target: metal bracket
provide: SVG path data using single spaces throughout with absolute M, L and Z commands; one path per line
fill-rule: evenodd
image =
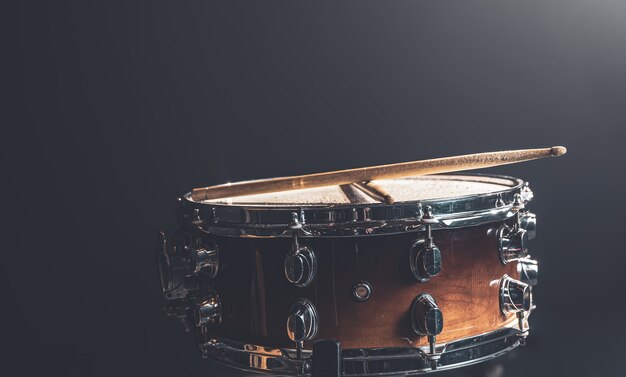
M 425 227 L 426 237 L 414 241 L 409 254 L 409 262 L 411 270 L 415 278 L 421 282 L 425 282 L 439 273 L 441 266 L 441 255 L 440 251 L 434 243 L 432 235 L 432 225 L 440 222 L 432 215 L 432 206 L 427 206 L 423 213 L 420 205 L 417 212 L 422 214 L 420 222 Z M 427 264 L 424 260 L 425 253 L 432 258 Z
M 305 236 L 311 236 L 312 232 L 304 228 L 306 224 L 306 219 L 304 210 L 300 210 L 299 212 L 292 212 L 292 221 L 287 228 L 289 228 L 288 232 L 291 232 L 295 236 L 299 234 Z
M 432 335 L 428 335 L 429 349 L 429 353 L 425 353 L 425 358 L 428 362 L 429 363 L 432 370 L 436 370 L 437 366 L 442 354 L 442 352 L 437 352 L 436 347 L 436 336 Z
M 518 325 L 520 332 L 518 335 L 520 341 L 520 345 L 524 346 L 526 343 L 526 339 L 529 334 L 529 327 L 527 323 L 527 318 L 526 313 L 528 312 L 522 311 L 517 313 Z
M 319 340 L 313 345 L 312 362 L 312 377 L 341 377 L 343 373 L 343 368 L 342 351 L 340 343 L 335 340 Z

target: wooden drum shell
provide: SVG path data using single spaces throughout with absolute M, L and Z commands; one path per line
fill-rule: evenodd
M 444 316 L 443 332 L 437 337 L 437 343 L 445 343 L 490 332 L 518 324 L 514 314 L 504 315 L 500 309 L 499 282 L 503 275 L 519 278 L 516 263 L 503 264 L 499 257 L 496 231 L 502 224 L 513 225 L 513 219 L 464 228 L 434 230 L 431 234 L 442 255 L 442 268 L 440 273 L 426 282 L 418 282 L 409 268 L 409 253 L 414 241 L 425 237 L 424 231 L 385 235 L 335 238 L 300 238 L 300 243 L 314 250 L 317 260 L 317 273 L 312 283 L 303 289 L 287 281 L 284 272 L 284 257 L 292 249 L 292 239 L 288 237 L 272 238 L 239 238 L 202 234 L 201 238 L 211 238 L 218 246 L 220 258 L 220 270 L 212 284 L 222 303 L 221 324 L 209 332 L 218 339 L 225 339 L 276 348 L 294 348 L 294 344 L 287 336 L 286 323 L 291 306 L 298 298 L 306 298 L 313 302 L 319 315 L 319 330 L 315 339 L 304 344 L 304 349 L 310 349 L 314 341 L 327 338 L 340 340 L 343 348 L 366 348 L 424 346 L 428 344 L 426 337 L 417 335 L 412 329 L 410 315 L 412 302 L 421 293 L 429 293 L 434 297 Z M 372 287 L 371 298 L 362 302 L 357 301 L 352 294 L 354 283 L 367 281 Z

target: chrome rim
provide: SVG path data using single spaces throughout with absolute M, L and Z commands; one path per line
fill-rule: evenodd
M 246 206 L 196 202 L 192 200 L 189 193 L 179 200 L 183 221 L 209 234 L 239 237 L 274 237 L 291 236 L 294 232 L 303 237 L 335 237 L 400 233 L 423 230 L 421 219 L 424 207 L 430 206 L 436 220 L 431 224 L 433 229 L 467 227 L 505 220 L 514 216 L 515 212 L 512 208 L 515 194 L 520 194 L 525 204 L 532 199 L 532 192 L 522 180 L 506 176 L 490 175 L 475 175 L 510 180 L 513 185 L 499 191 L 440 199 L 400 202 L 392 204 L 379 203 L 314 206 Z
M 277 349 L 225 340 L 212 339 L 199 345 L 203 354 L 231 367 L 249 371 L 286 374 L 310 375 L 312 362 L 312 351 L 302 350 L 302 359 L 296 359 L 296 351 L 288 349 Z M 381 376 L 397 374 L 412 375 L 427 373 L 433 371 L 426 357 L 427 349 L 408 347 L 391 348 L 343 349 L 343 376 Z M 520 338 L 523 334 L 515 328 L 506 328 L 497 331 L 455 341 L 437 347 L 437 351 L 441 353 L 437 370 L 453 369 L 497 357 L 520 345 Z

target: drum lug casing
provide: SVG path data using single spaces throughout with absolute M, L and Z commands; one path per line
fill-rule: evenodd
M 501 279 L 500 284 L 500 307 L 503 314 L 506 314 L 530 311 L 532 304 L 532 288 L 527 284 L 512 278 L 505 274 Z
M 426 282 L 431 278 L 436 276 L 440 273 L 442 266 L 442 261 L 441 252 L 434 242 L 432 236 L 431 225 L 439 223 L 432 214 L 432 206 L 427 206 L 421 220 L 426 230 L 426 238 L 416 240 L 411 248 L 409 255 L 409 264 L 414 277 L 421 282 Z
M 168 238 L 161 230 L 158 234 L 157 250 L 156 251 L 157 263 L 162 292 L 166 298 L 171 299 L 184 297 L 194 290 L 192 286 L 196 286 L 197 277 L 204 274 L 210 278 L 215 278 L 219 269 L 219 256 L 217 245 L 211 240 L 198 240 L 193 241 L 182 232 Z
M 292 239 L 292 249 L 285 257 L 283 266 L 286 279 L 291 283 L 298 287 L 306 287 L 310 285 L 314 279 L 317 271 L 317 259 L 313 250 L 309 247 L 300 245 L 297 231 L 294 229 Z M 294 220 L 297 220 L 296 213 L 294 213 Z
M 497 232 L 499 255 L 502 263 L 506 265 L 508 263 L 512 261 L 516 261 L 527 256 L 528 252 L 528 235 L 526 231 L 517 227 L 510 227 L 506 225 L 502 225 Z
M 520 280 L 525 283 L 532 287 L 536 286 L 538 283 L 538 262 L 532 259 L 523 258 L 518 261 L 517 269 L 520 276 Z
M 195 303 L 194 310 L 194 315 L 195 325 L 199 327 L 206 326 L 216 326 L 220 324 L 222 316 L 222 307 L 220 299 L 216 292 L 211 291 L 210 293 Z
M 528 234 L 528 239 L 533 240 L 536 236 L 536 230 L 537 222 L 535 214 L 527 211 L 520 215 L 520 228 L 524 229 Z

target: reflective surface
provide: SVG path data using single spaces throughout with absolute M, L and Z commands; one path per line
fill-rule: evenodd
M 525 202 L 532 198 L 532 193 L 521 180 L 509 177 L 484 175 L 484 180 L 497 180 L 504 183 L 499 190 L 481 194 L 465 195 L 449 198 L 399 202 L 393 204 L 373 203 L 345 205 L 316 205 L 310 204 L 297 206 L 279 205 L 259 205 L 253 206 L 198 202 L 193 201 L 188 193 L 180 202 L 184 220 L 198 226 L 204 231 L 210 234 L 243 237 L 270 237 L 291 236 L 295 213 L 298 220 L 299 236 L 335 237 L 410 232 L 423 226 L 422 216 L 424 207 L 430 206 L 437 221 L 430 223 L 434 229 L 473 226 L 503 220 L 514 216 L 514 201 L 516 196 Z M 425 177 L 405 178 L 409 182 L 433 179 L 454 179 L 455 175 L 439 175 L 434 178 Z M 472 179 L 480 179 L 481 175 L 468 176 Z M 459 175 L 458 180 L 469 179 Z
M 520 227 L 525 230 L 528 234 L 528 239 L 533 240 L 536 236 L 537 219 L 535 214 L 530 212 L 524 212 L 520 217 Z
M 532 288 L 527 284 L 506 275 L 500 280 L 501 309 L 504 314 L 510 313 L 525 312 L 531 310 L 532 298 Z
M 298 300 L 291 308 L 287 322 L 287 333 L 290 339 L 295 342 L 300 342 L 312 340 L 317 335 L 319 318 L 317 312 L 313 303 L 308 300 L 303 298 Z
M 295 246 L 293 251 L 289 252 L 285 257 L 284 264 L 284 272 L 288 281 L 299 287 L 306 287 L 314 280 L 317 269 L 317 260 L 313 250 L 305 246 Z
M 444 317 L 435 300 L 432 296 L 426 293 L 422 293 L 414 300 L 411 310 L 411 322 L 413 329 L 417 334 L 421 335 L 436 336 L 442 332 L 444 324 Z
M 426 338 L 418 336 L 412 331 L 409 314 L 412 302 L 419 293 L 428 292 L 435 298 L 446 319 L 446 326 L 436 342 L 443 343 L 492 331 L 517 321 L 514 315 L 505 316 L 501 314 L 498 282 L 504 273 L 517 278 L 517 263 L 502 264 L 498 257 L 496 233 L 500 223 L 457 229 L 441 229 L 433 231 L 442 259 L 442 269 L 439 275 L 426 282 L 417 282 L 408 265 L 408 252 L 415 239 L 426 237 L 424 232 L 406 233 L 366 237 L 306 238 L 306 245 L 315 250 L 318 266 L 316 277 L 308 287 L 298 287 L 288 281 L 283 271 L 286 250 L 292 246 L 292 238 L 246 238 L 215 236 L 220 248 L 221 271 L 215 279 L 205 281 L 221 295 L 224 311 L 223 321 L 216 331 L 215 337 L 282 348 L 294 347 L 286 332 L 286 321 L 293 303 L 304 297 L 314 303 L 319 315 L 319 337 L 340 340 L 345 348 L 374 348 L 412 345 L 421 346 L 429 344 Z M 374 290 L 367 301 L 356 301 L 353 295 L 355 283 L 367 281 Z M 312 343 L 304 343 L 304 349 L 311 349 Z
M 431 278 L 438 275 L 441 270 L 441 252 L 437 246 L 431 240 L 420 239 L 412 247 L 410 251 L 410 259 L 409 263 L 411 270 L 418 281 L 423 282 L 427 281 Z
M 538 285 L 538 273 L 539 267 L 537 261 L 530 259 L 524 258 L 519 260 L 518 267 L 518 272 L 520 276 L 520 280 L 525 283 L 532 287 Z
M 295 350 L 266 348 L 261 346 L 233 342 L 228 340 L 211 339 L 201 345 L 201 349 L 207 355 L 231 366 L 244 370 L 251 370 L 280 375 L 291 375 L 301 373 L 305 375 L 310 375 L 312 363 L 310 351 L 304 351 L 302 360 L 295 357 Z M 347 349 L 342 350 L 343 355 L 342 364 L 345 376 L 371 376 L 400 374 L 409 375 L 427 373 L 432 370 L 427 358 L 428 348 L 403 348 Z M 503 329 L 498 331 L 452 342 L 447 344 L 438 346 L 437 351 L 441 356 L 438 362 L 438 370 L 444 370 L 464 366 L 491 359 L 497 357 L 519 345 L 519 331 L 512 329 Z
M 212 241 L 205 241 L 205 244 L 197 246 L 196 248 L 191 251 L 191 260 L 193 267 L 194 265 L 193 273 L 202 273 L 207 275 L 212 278 L 216 277 L 219 270 L 219 255 L 217 245 Z
M 352 290 L 352 294 L 354 298 L 358 301 L 364 301 L 368 300 L 371 296 L 372 292 L 372 288 L 370 284 L 367 282 L 359 282 L 354 285 Z
M 501 262 L 505 264 L 514 261 L 516 261 L 524 257 L 528 254 L 528 233 L 523 229 L 519 228 L 517 224 L 512 227 L 504 225 L 498 230 L 498 245 Z
M 201 299 L 195 304 L 194 317 L 196 326 L 216 326 L 220 324 L 222 317 L 222 306 L 218 294 L 213 291 Z

